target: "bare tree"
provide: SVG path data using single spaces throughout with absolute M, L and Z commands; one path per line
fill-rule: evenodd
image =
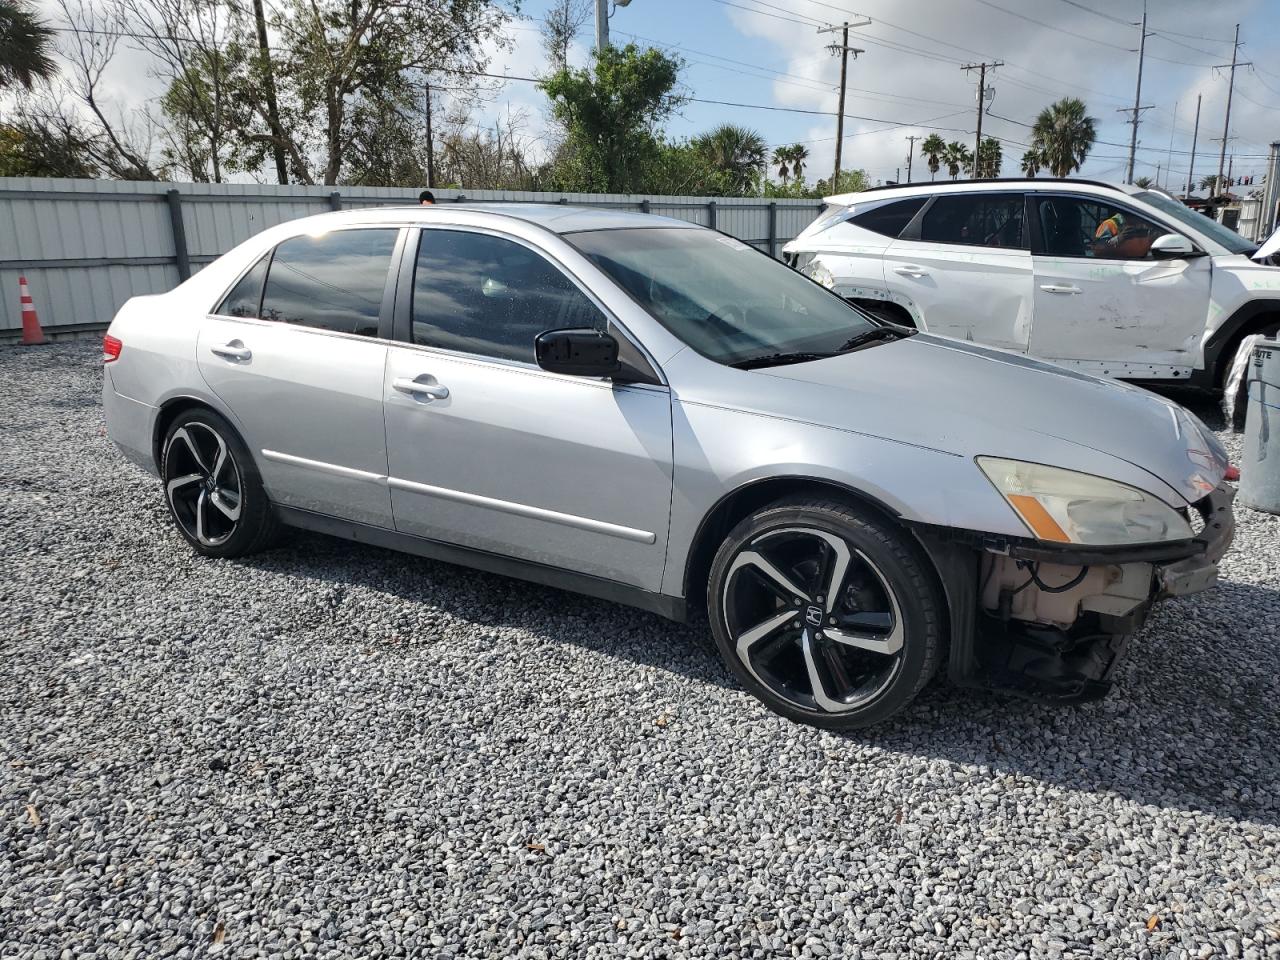
M 67 26 L 63 54 L 68 66 L 64 79 L 67 92 L 87 113 L 84 131 L 93 161 L 104 171 L 120 179 L 153 180 L 164 179 L 166 171 L 153 157 L 156 120 L 148 109 L 131 108 L 128 112 L 105 101 L 102 91 L 104 75 L 116 56 L 124 26 L 110 12 L 101 10 L 83 0 L 57 0 Z M 79 122 L 75 107 L 63 99 L 54 99 L 38 109 L 49 122 L 67 130 L 75 128 Z
M 591 0 L 554 0 L 540 27 L 542 42 L 547 53 L 552 71 L 563 70 L 567 66 L 569 48 L 579 32 L 591 17 L 593 13 Z
M 168 85 L 160 104 L 168 121 L 165 131 L 170 157 L 193 181 L 222 182 L 233 135 L 240 123 L 235 114 L 234 89 L 246 66 L 247 25 L 238 4 L 217 0 L 104 0 L 136 45 L 152 58 L 151 74 Z

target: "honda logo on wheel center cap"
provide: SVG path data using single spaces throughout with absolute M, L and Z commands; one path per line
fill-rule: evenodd
M 806 622 L 811 626 L 816 627 L 822 625 L 823 613 L 821 608 L 817 606 L 811 605 L 806 609 L 805 616 Z

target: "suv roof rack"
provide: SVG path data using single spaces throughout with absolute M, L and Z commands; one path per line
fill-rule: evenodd
M 1070 183 L 1120 189 L 1119 185 L 1110 182 L 1085 178 L 1027 177 L 1012 177 L 1008 178 L 974 178 L 942 181 L 914 181 L 910 183 L 899 183 L 870 187 L 858 192 L 871 192 L 929 185 L 937 187 L 956 185 L 996 183 L 1017 184 Z

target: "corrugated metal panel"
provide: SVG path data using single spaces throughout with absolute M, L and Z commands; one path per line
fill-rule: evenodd
M 244 184 L 187 184 L 0 177 L 0 332 L 21 328 L 17 276 L 26 274 L 43 325 L 47 328 L 85 324 L 105 325 L 128 297 L 167 291 L 179 281 L 167 193 L 178 190 L 192 272 L 261 230 L 289 220 L 327 211 L 331 192 L 340 192 L 343 208 L 417 202 L 418 189 Z M 769 236 L 769 201 L 761 199 L 440 189 L 433 191 L 439 200 L 559 202 L 637 211 L 647 199 L 650 212 L 705 225 L 710 223 L 709 201 L 716 200 L 716 228 L 766 249 Z M 813 220 L 822 204 L 809 200 L 778 200 L 775 205 L 776 242 L 779 247 Z

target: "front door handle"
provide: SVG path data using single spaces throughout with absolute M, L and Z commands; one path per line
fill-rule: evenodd
M 445 399 L 451 395 L 448 388 L 436 382 L 434 378 L 425 374 L 416 379 L 403 377 L 394 379 L 392 385 L 394 389 L 412 396 L 419 401 L 426 402 Z
M 236 361 L 249 361 L 252 357 L 252 352 L 243 345 L 242 341 L 236 339 L 224 345 L 215 345 L 210 347 L 211 353 L 225 359 Z
M 907 276 L 914 278 L 920 278 L 928 276 L 928 272 L 921 266 L 908 264 L 894 268 L 894 272 L 900 275 Z
M 1079 294 L 1083 292 L 1080 287 L 1073 285 L 1049 284 L 1041 284 L 1040 289 L 1046 292 L 1057 294 Z

